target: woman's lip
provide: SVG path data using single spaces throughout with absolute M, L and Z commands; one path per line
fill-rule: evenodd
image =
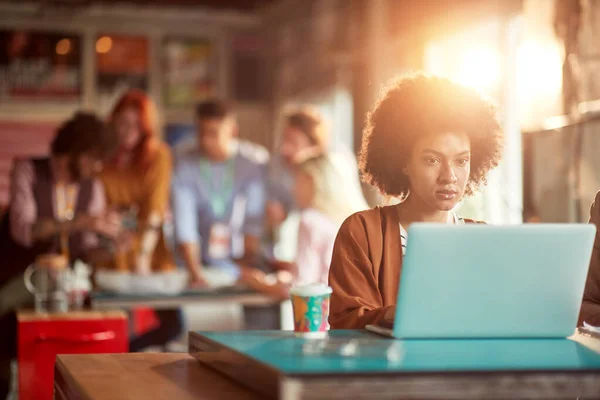
M 451 190 L 439 190 L 435 193 L 447 194 L 451 194 L 454 195 L 458 193 L 457 191 Z
M 457 196 L 458 192 L 454 191 L 449 191 L 441 190 L 443 191 L 438 191 L 436 192 L 436 196 L 438 199 L 445 200 L 451 200 L 455 198 Z

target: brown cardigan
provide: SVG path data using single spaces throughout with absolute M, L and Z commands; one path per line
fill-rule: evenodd
M 590 211 L 590 218 L 589 222 L 596 224 L 597 230 L 591 260 L 580 313 L 578 325 L 582 325 L 584 321 L 594 326 L 600 326 L 600 192 L 598 192 L 592 205 Z
M 375 324 L 382 320 L 387 310 L 396 304 L 402 261 L 402 254 L 400 236 L 400 223 L 395 206 L 385 206 L 357 213 L 348 218 L 341 227 L 335 242 L 329 276 L 329 285 L 334 289 L 331 297 L 329 322 L 332 329 L 361 329 L 370 324 Z M 465 222 L 474 222 L 465 218 Z

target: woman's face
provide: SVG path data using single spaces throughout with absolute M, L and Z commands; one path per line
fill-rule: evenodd
M 467 135 L 463 133 L 447 133 L 425 136 L 419 139 L 415 144 L 409 162 L 404 171 L 408 175 L 410 183 L 410 196 L 415 196 L 433 210 L 440 211 L 451 211 L 463 197 L 470 173 L 470 141 Z
M 295 176 L 294 193 L 294 198 L 297 206 L 301 209 L 311 208 L 312 204 L 315 193 L 314 183 L 312 177 L 308 174 L 302 171 L 298 171 Z
M 280 155 L 288 164 L 292 165 L 301 161 L 303 153 L 304 153 L 310 150 L 314 147 L 308 137 L 303 131 L 296 127 L 289 125 L 284 128 L 282 139 L 280 146 Z
M 125 150 L 131 151 L 136 147 L 142 138 L 142 133 L 140 127 L 140 117 L 138 111 L 133 108 L 129 108 L 124 110 L 115 117 L 115 127 L 118 137 L 120 147 Z

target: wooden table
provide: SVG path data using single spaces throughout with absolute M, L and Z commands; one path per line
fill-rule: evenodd
M 143 400 L 147 399 L 160 400 L 198 400 L 237 399 L 252 400 L 261 398 L 251 392 L 203 365 L 186 354 L 171 354 L 131 353 L 133 354 L 95 355 L 61 355 L 57 357 L 55 372 L 55 400 Z

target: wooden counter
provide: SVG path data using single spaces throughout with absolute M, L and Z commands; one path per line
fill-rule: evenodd
M 256 395 L 203 365 L 188 355 L 181 353 L 132 353 L 128 354 L 66 355 L 57 356 L 55 375 L 55 400 L 143 400 L 147 399 L 160 400 L 195 400 L 240 399 L 249 400 L 260 399 Z

